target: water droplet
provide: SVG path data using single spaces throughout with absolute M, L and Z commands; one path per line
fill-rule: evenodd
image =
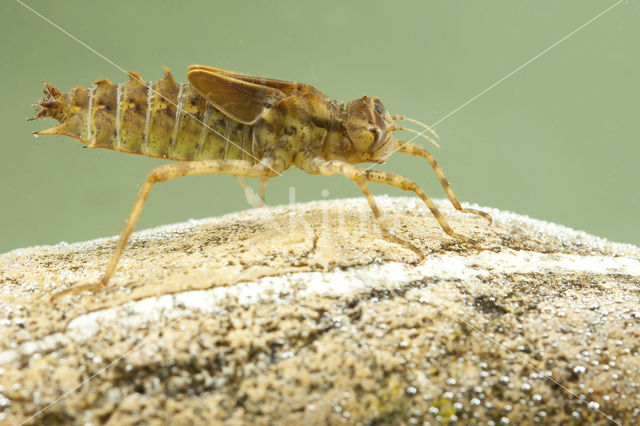
M 5 408 L 11 405 L 11 401 L 7 398 L 2 395 L 0 395 L 0 408 Z

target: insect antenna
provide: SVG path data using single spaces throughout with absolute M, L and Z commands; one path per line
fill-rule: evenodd
M 439 144 L 434 140 L 430 137 L 426 135 L 422 132 L 419 132 L 416 130 L 402 126 L 393 126 L 389 128 L 386 130 L 392 131 L 391 132 L 400 130 L 401 131 L 407 131 L 415 134 L 425 139 L 430 142 L 437 147 L 440 148 Z
M 438 137 L 437 133 L 430 127 L 424 123 L 414 119 L 400 115 L 391 115 L 392 119 L 395 120 L 407 121 L 421 126 L 431 133 L 434 137 Z

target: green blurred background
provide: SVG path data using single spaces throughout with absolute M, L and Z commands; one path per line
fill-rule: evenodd
M 25 3 L 126 70 L 138 71 L 147 80 L 161 78 L 161 65 L 167 65 L 182 82 L 188 64 L 208 64 L 255 75 L 310 83 L 334 98 L 348 100 L 367 94 L 380 97 L 390 111 L 433 124 L 610 6 L 616 1 L 506 1 L 465 2 L 457 1 L 340 1 L 200 2 L 114 1 L 106 2 L 29 0 Z M 637 1 L 624 2 L 437 125 L 442 148 L 434 151 L 461 200 L 512 211 L 576 228 L 616 241 L 640 244 L 638 184 L 640 180 L 639 108 L 640 104 L 640 8 Z M 103 150 L 85 150 L 74 140 L 59 136 L 34 138 L 30 132 L 52 126 L 53 120 L 26 122 L 33 114 L 32 105 L 40 99 L 43 79 L 66 91 L 104 77 L 120 83 L 127 79 L 122 72 L 14 0 L 5 0 L 0 7 L 2 49 L 0 118 L 2 130 L 0 181 L 0 252 L 32 245 L 83 240 L 119 234 L 137 192 L 147 173 L 163 161 Z M 154 187 L 137 229 L 234 212 L 250 208 L 233 176 L 202 176 L 180 179 Z M 357 187 L 340 177 L 316 177 L 293 169 L 268 183 L 268 204 L 288 203 L 289 187 L 296 187 L 296 201 L 322 200 L 321 190 L 328 189 L 330 198 L 361 196 Z M 426 161 L 397 155 L 381 168 L 412 177 L 436 198 L 445 197 Z M 386 186 L 372 185 L 375 194 L 405 195 Z

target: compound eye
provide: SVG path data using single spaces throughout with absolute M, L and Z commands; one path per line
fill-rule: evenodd
M 373 127 L 369 130 L 373 136 L 373 141 L 369 148 L 371 152 L 378 150 L 381 146 L 385 144 L 387 140 L 385 131 L 378 127 Z
M 381 135 L 381 130 L 376 127 L 374 127 L 370 129 L 370 131 L 373 136 L 373 143 L 375 144 L 379 139 Z

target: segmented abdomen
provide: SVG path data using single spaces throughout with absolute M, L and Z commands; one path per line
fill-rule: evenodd
M 67 94 L 46 83 L 48 98 L 40 102 L 41 110 L 35 118 L 52 117 L 60 121 L 58 126 L 35 133 L 40 134 L 57 134 L 71 136 L 86 143 L 90 146 L 177 160 L 240 159 L 257 161 L 253 145 L 253 129 L 229 118 L 209 103 L 188 84 L 177 84 L 167 69 L 164 79 L 146 83 L 137 73 L 130 73 L 129 82 L 122 84 L 115 84 L 106 79 L 98 80 L 92 88 L 76 88 Z

